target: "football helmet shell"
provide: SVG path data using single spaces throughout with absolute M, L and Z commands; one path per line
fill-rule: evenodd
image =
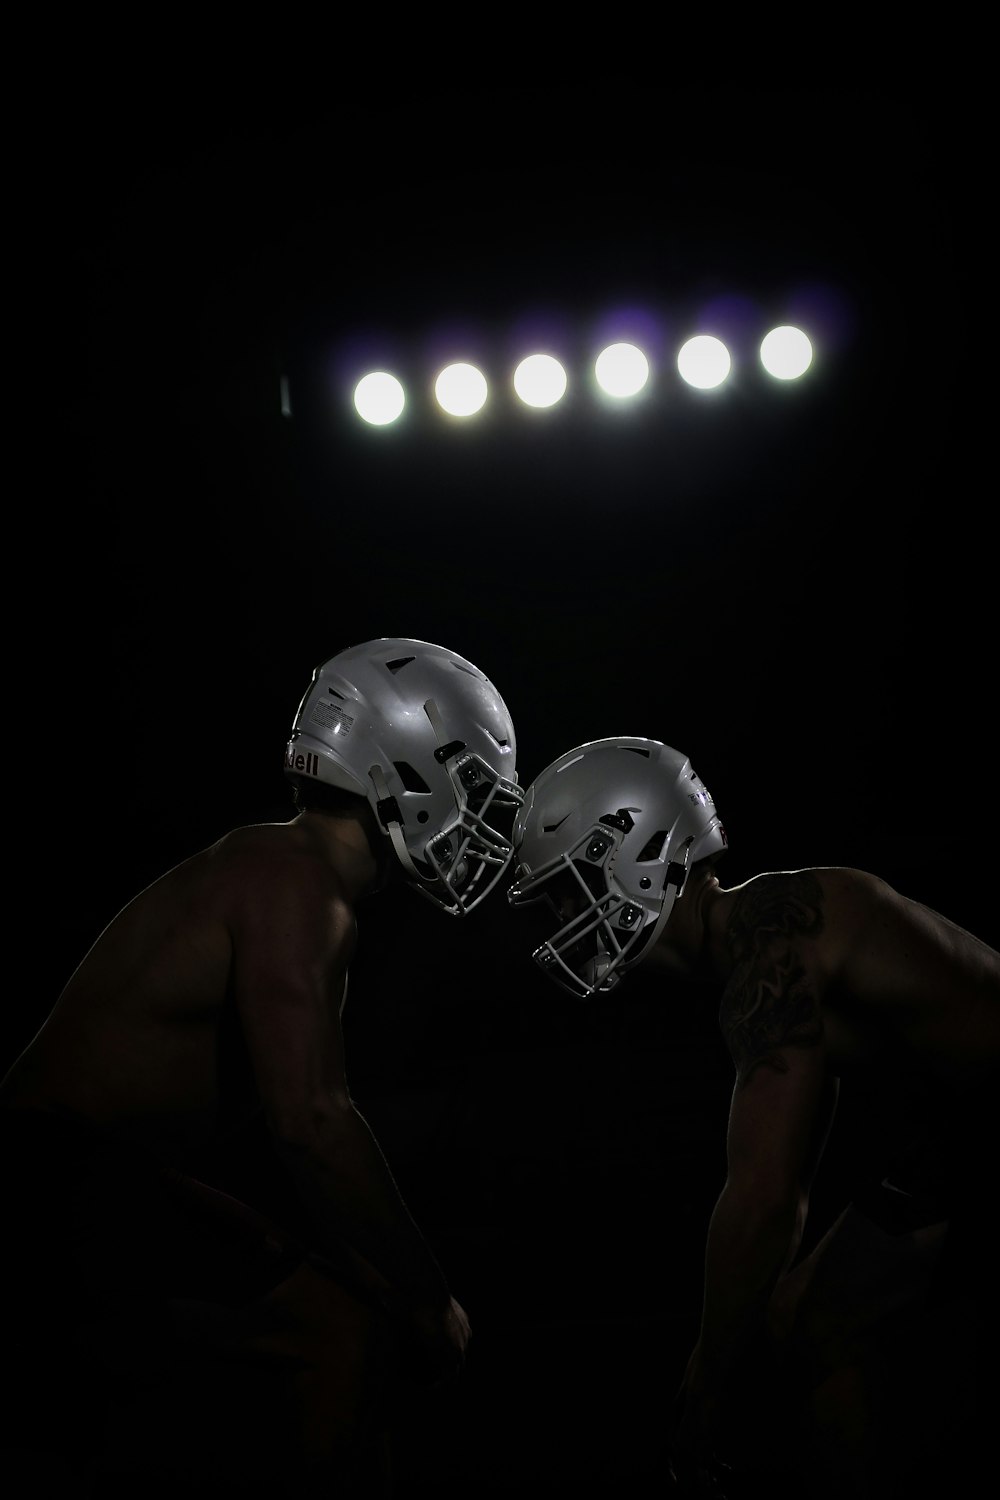
M 516 740 L 512 719 L 499 693 L 486 676 L 467 659 L 439 645 L 407 638 L 380 638 L 346 649 L 319 665 L 299 705 L 285 753 L 286 774 L 315 779 L 366 797 L 413 885 L 451 915 L 463 915 L 477 905 L 504 873 L 512 857 L 512 842 L 499 826 L 505 810 L 519 808 L 523 795 L 516 778 Z
M 544 900 L 559 917 L 560 927 L 532 955 L 543 971 L 558 984 L 580 998 L 611 991 L 651 948 L 682 891 L 691 864 L 726 847 L 726 836 L 710 793 L 683 753 L 653 739 L 615 737 L 583 744 L 557 758 L 527 788 L 513 828 L 516 880 L 507 893 L 512 907 Z

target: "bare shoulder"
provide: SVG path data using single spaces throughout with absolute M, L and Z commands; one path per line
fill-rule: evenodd
M 833 868 L 816 872 L 822 882 L 824 901 L 831 927 L 846 934 L 863 936 L 871 948 L 883 943 L 907 941 L 915 952 L 936 948 L 957 958 L 963 956 L 974 957 L 995 971 L 1000 955 L 980 938 L 917 898 L 900 891 L 879 877 L 861 870 Z
M 230 832 L 205 851 L 203 857 L 223 915 L 232 920 L 250 921 L 268 926 L 275 920 L 305 922 L 321 917 L 326 928 L 345 937 L 354 930 L 354 912 L 336 868 L 308 838 L 292 824 L 245 825 Z
M 967 931 L 868 871 L 844 867 L 815 868 L 763 874 L 723 894 L 719 909 L 729 970 L 719 1021 L 742 1082 L 763 1065 L 782 1073 L 802 1058 L 802 1049 L 822 1048 L 833 1068 L 871 1063 L 890 1040 L 914 1067 L 973 1078 L 978 1058 L 995 1057 L 1000 1019 L 1000 955 Z
M 271 863 L 277 861 L 299 861 L 312 855 L 312 849 L 292 823 L 262 823 L 239 826 L 225 834 L 205 851 L 206 855 L 221 862 L 243 863 L 249 866 L 256 862 Z
M 823 1043 L 823 1019 L 820 998 L 822 965 L 817 962 L 818 947 L 826 926 L 825 893 L 820 870 L 767 872 L 724 894 L 727 902 L 725 937 L 732 967 L 720 1007 L 720 1024 L 742 1083 L 762 1064 L 781 1072 L 788 1069 L 787 1048 L 815 1048 Z
M 851 946 L 872 927 L 908 923 L 936 923 L 960 931 L 938 914 L 905 896 L 879 876 L 855 867 L 820 866 L 803 869 L 762 874 L 726 893 L 730 900 L 727 931 L 735 952 L 740 953 L 779 932 L 791 937 L 816 939 L 818 953 L 828 966 L 840 950 Z
M 221 872 L 238 871 L 249 874 L 257 871 L 266 876 L 268 872 L 279 871 L 285 875 L 298 869 L 312 877 L 321 869 L 327 869 L 333 879 L 333 871 L 313 842 L 304 836 L 299 828 L 290 823 L 267 823 L 243 826 L 233 829 L 204 851 L 204 856 Z
M 742 958 L 768 934 L 779 932 L 789 935 L 816 935 L 822 930 L 825 890 L 822 878 L 827 872 L 814 869 L 763 873 L 725 893 L 728 899 L 726 926 L 727 937 L 735 957 Z

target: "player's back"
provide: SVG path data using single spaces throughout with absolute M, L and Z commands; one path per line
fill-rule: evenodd
M 823 928 L 819 939 L 827 975 L 822 1002 L 831 1031 L 840 1026 L 875 1052 L 878 1060 L 947 1085 L 976 1087 L 994 1077 L 1000 1060 L 1000 955 L 984 942 L 921 903 L 904 896 L 876 876 L 851 869 L 815 870 L 823 891 Z
M 128 1127 L 152 1139 L 196 1143 L 220 1128 L 233 1108 L 252 1108 L 245 1079 L 234 1078 L 229 1056 L 238 1057 L 231 999 L 234 926 L 255 902 L 266 902 L 279 881 L 285 893 L 298 882 L 330 881 L 330 874 L 295 823 L 240 828 L 171 869 L 130 901 L 104 930 L 75 971 L 41 1029 L 0 1086 L 0 1105 L 67 1112 L 104 1125 Z

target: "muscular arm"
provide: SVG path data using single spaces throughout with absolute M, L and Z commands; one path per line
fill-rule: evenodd
M 699 1340 L 688 1364 L 683 1395 L 687 1440 L 694 1445 L 708 1441 L 740 1354 L 760 1327 L 774 1283 L 794 1258 L 804 1228 L 810 1184 L 828 1133 L 836 1100 L 836 1084 L 827 1067 L 819 1000 L 804 957 L 804 945 L 822 921 L 818 888 L 810 875 L 774 876 L 765 900 L 756 889 L 743 907 L 738 903 L 729 928 L 736 964 L 723 1000 L 720 1020 L 737 1072 L 729 1119 L 727 1179 L 712 1215 L 706 1245 L 704 1300 Z
M 447 1309 L 450 1300 L 443 1274 L 403 1201 L 372 1132 L 351 1099 L 346 1080 L 340 1001 L 355 940 L 353 914 L 337 897 L 323 871 L 290 857 L 285 867 L 252 870 L 232 926 L 235 999 L 268 1126 L 317 1235 L 317 1248 L 336 1261 L 343 1258 L 345 1244 L 373 1268 L 387 1306 L 405 1316 Z
M 774 1062 L 785 1062 L 785 1070 L 771 1066 L 736 1084 L 730 1110 L 727 1179 L 713 1212 L 706 1244 L 704 1302 L 696 1365 L 698 1384 L 722 1391 L 745 1342 L 759 1329 L 767 1301 L 779 1276 L 789 1267 L 799 1247 L 806 1218 L 811 1175 L 828 1131 L 836 1101 L 836 1081 L 827 1075 L 821 1046 L 801 1051 L 781 1050 L 773 1054 Z

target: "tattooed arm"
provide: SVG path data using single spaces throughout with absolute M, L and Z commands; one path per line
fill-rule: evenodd
M 704 1300 L 699 1340 L 689 1362 L 679 1401 L 679 1422 L 674 1444 L 675 1468 L 695 1493 L 713 1493 L 709 1470 L 737 1362 L 753 1336 L 761 1330 L 769 1293 L 796 1253 L 804 1225 L 810 1184 L 829 1130 L 836 1101 L 836 1084 L 827 1067 L 821 1010 L 811 958 L 811 943 L 823 928 L 821 889 L 814 875 L 800 873 L 762 876 L 738 893 L 726 933 L 735 965 L 721 1004 L 720 1022 L 737 1071 L 729 1121 L 727 1179 L 711 1218 L 706 1249 Z

